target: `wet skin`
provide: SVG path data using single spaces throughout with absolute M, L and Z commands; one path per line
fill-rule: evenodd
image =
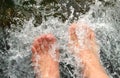
M 99 53 L 98 55 L 99 49 L 99 48 L 96 41 L 95 36 L 95 34 L 91 28 L 90 30 L 90 27 L 88 25 L 84 24 L 77 23 L 73 23 L 69 28 L 69 47 L 72 52 L 75 56 L 76 57 L 81 59 L 82 61 L 83 66 L 84 66 L 83 70 L 84 78 L 109 78 L 100 62 Z M 84 34 L 78 34 L 78 32 L 82 33 Z M 82 43 L 82 47 L 81 45 Z
M 34 65 L 34 69 L 36 74 L 36 78 L 58 78 L 60 77 L 59 72 L 59 65 L 58 61 L 59 57 L 59 52 L 57 47 L 55 47 L 56 43 L 56 38 L 51 34 L 45 34 L 47 35 L 42 35 L 34 40 L 32 47 L 32 61 Z M 50 55 L 51 51 L 55 54 L 55 57 L 52 57 L 51 53 Z
M 75 56 L 76 57 L 81 59 L 84 67 L 83 68 L 83 77 L 86 78 L 109 78 L 100 62 L 99 56 L 98 51 L 99 53 L 99 48 L 96 42 L 95 35 L 95 33 L 93 31 L 88 25 L 84 24 L 77 23 L 73 23 L 69 28 L 68 33 L 69 31 L 69 44 L 68 46 L 70 50 Z M 59 69 L 59 64 L 57 60 L 59 59 L 59 54 L 58 47 L 55 47 L 57 43 L 57 41 L 55 37 L 51 34 L 44 34 L 46 35 L 42 35 L 34 40 L 32 47 L 32 61 L 34 65 L 34 69 L 36 74 L 36 78 L 60 78 Z M 55 57 L 52 56 L 51 53 L 54 53 L 55 55 Z M 83 34 L 78 34 L 80 32 Z M 80 66 L 79 62 L 78 63 Z

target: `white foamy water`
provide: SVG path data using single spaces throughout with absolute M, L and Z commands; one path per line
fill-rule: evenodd
M 65 74 L 69 74 L 71 76 L 68 78 L 81 78 L 80 70 L 79 69 L 74 61 L 75 60 L 73 56 L 69 53 L 67 49 L 68 37 L 68 28 L 70 24 L 70 22 L 69 22 L 73 16 L 72 12 L 71 11 L 71 15 L 65 23 L 64 21 L 64 23 L 57 18 L 52 17 L 49 17 L 47 21 L 43 21 L 42 24 L 36 27 L 34 27 L 34 17 L 32 17 L 28 20 L 30 21 L 24 21 L 23 24 L 23 28 L 16 28 L 16 30 L 14 31 L 8 31 L 10 32 L 10 36 L 8 44 L 10 45 L 10 49 L 9 51 L 11 55 L 9 58 L 8 69 L 7 76 L 8 74 L 10 78 L 34 78 L 34 72 L 32 68 L 31 57 L 31 45 L 34 39 L 41 35 L 41 34 L 45 34 L 50 33 L 54 34 L 57 39 L 60 49 L 60 62 L 65 63 L 61 66 L 63 66 L 68 73 L 67 73 L 61 69 L 59 70 Z M 120 15 L 119 17 L 120 13 L 119 7 L 120 8 L 119 4 L 120 4 L 119 0 L 115 4 L 115 6 L 110 6 L 104 7 L 102 3 L 98 1 L 96 1 L 95 5 L 92 5 L 90 11 L 84 15 L 82 15 L 80 16 L 78 21 L 83 21 L 89 25 L 95 32 L 96 33 L 97 41 L 98 42 L 100 46 L 101 56 L 101 61 L 109 75 L 115 78 L 119 78 L 120 76 L 120 72 L 119 74 L 120 68 L 120 35 L 119 29 L 120 29 L 119 25 Z M 74 11 L 74 9 L 70 10 L 73 11 Z M 70 69 L 69 66 L 69 65 L 71 65 Z M 78 33 L 81 34 L 81 32 Z M 75 68 L 74 69 L 74 70 L 71 69 Z M 60 77 L 63 78 L 65 77 Z

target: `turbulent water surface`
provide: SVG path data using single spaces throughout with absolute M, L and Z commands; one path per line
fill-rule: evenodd
M 51 33 L 55 35 L 58 41 L 58 43 L 60 47 L 60 70 L 61 78 L 81 78 L 82 75 L 80 70 L 79 67 L 76 67 L 75 58 L 69 53 L 67 49 L 68 35 L 68 28 L 72 21 L 81 21 L 86 23 L 95 31 L 97 40 L 100 46 L 100 53 L 101 61 L 107 72 L 111 78 L 119 78 L 120 76 L 120 24 L 120 1 L 118 0 L 103 0 L 98 1 L 98 0 L 93 1 L 91 0 L 90 2 L 85 0 L 86 1 L 80 2 L 83 0 L 58 0 L 60 1 L 55 0 L 53 3 L 47 4 L 47 1 L 42 0 L 36 0 L 37 3 L 33 5 L 25 5 L 27 2 L 27 0 L 25 4 L 24 0 L 14 0 L 16 7 L 15 7 L 18 11 L 17 10 L 17 15 L 12 19 L 16 21 L 18 21 L 14 24 L 10 24 L 11 29 L 7 28 L 0 28 L 0 78 L 35 78 L 35 74 L 33 69 L 32 66 L 33 66 L 31 60 L 31 50 L 30 48 L 32 43 L 34 39 L 42 34 Z M 24 2 L 24 6 L 25 10 L 21 9 L 20 8 L 18 8 L 23 6 L 21 3 Z M 43 2 L 44 1 L 44 5 L 39 3 Z M 22 10 L 25 12 L 22 14 Z M 31 14 L 28 12 L 32 12 Z

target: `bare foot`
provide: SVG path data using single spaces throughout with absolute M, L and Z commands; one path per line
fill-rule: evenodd
M 105 72 L 103 67 L 100 63 L 100 60 L 98 55 L 99 49 L 95 39 L 95 35 L 93 31 L 93 30 L 90 29 L 86 24 L 74 23 L 69 27 L 69 44 L 70 50 L 71 50 L 73 54 L 75 54 L 76 57 L 81 59 L 82 61 L 83 66 L 84 64 L 83 74 L 84 72 L 84 77 L 87 78 L 108 78 L 107 74 Z
M 59 54 L 58 47 L 55 46 L 57 46 L 56 43 L 56 39 L 53 35 L 49 34 L 45 34 L 47 35 L 43 35 L 38 38 L 34 40 L 32 47 L 32 61 L 34 65 L 34 69 L 36 73 L 36 78 L 60 78 L 59 71 L 59 62 L 58 64 Z

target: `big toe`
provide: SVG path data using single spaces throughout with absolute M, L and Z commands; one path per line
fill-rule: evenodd
M 50 44 L 54 44 L 56 41 L 56 37 L 55 39 L 54 35 L 50 34 L 47 34 L 46 37 L 46 41 L 50 42 L 48 43 Z
M 77 25 L 78 24 L 74 23 L 70 25 L 72 26 L 69 27 L 69 36 L 71 41 L 77 41 L 77 37 L 76 32 Z

